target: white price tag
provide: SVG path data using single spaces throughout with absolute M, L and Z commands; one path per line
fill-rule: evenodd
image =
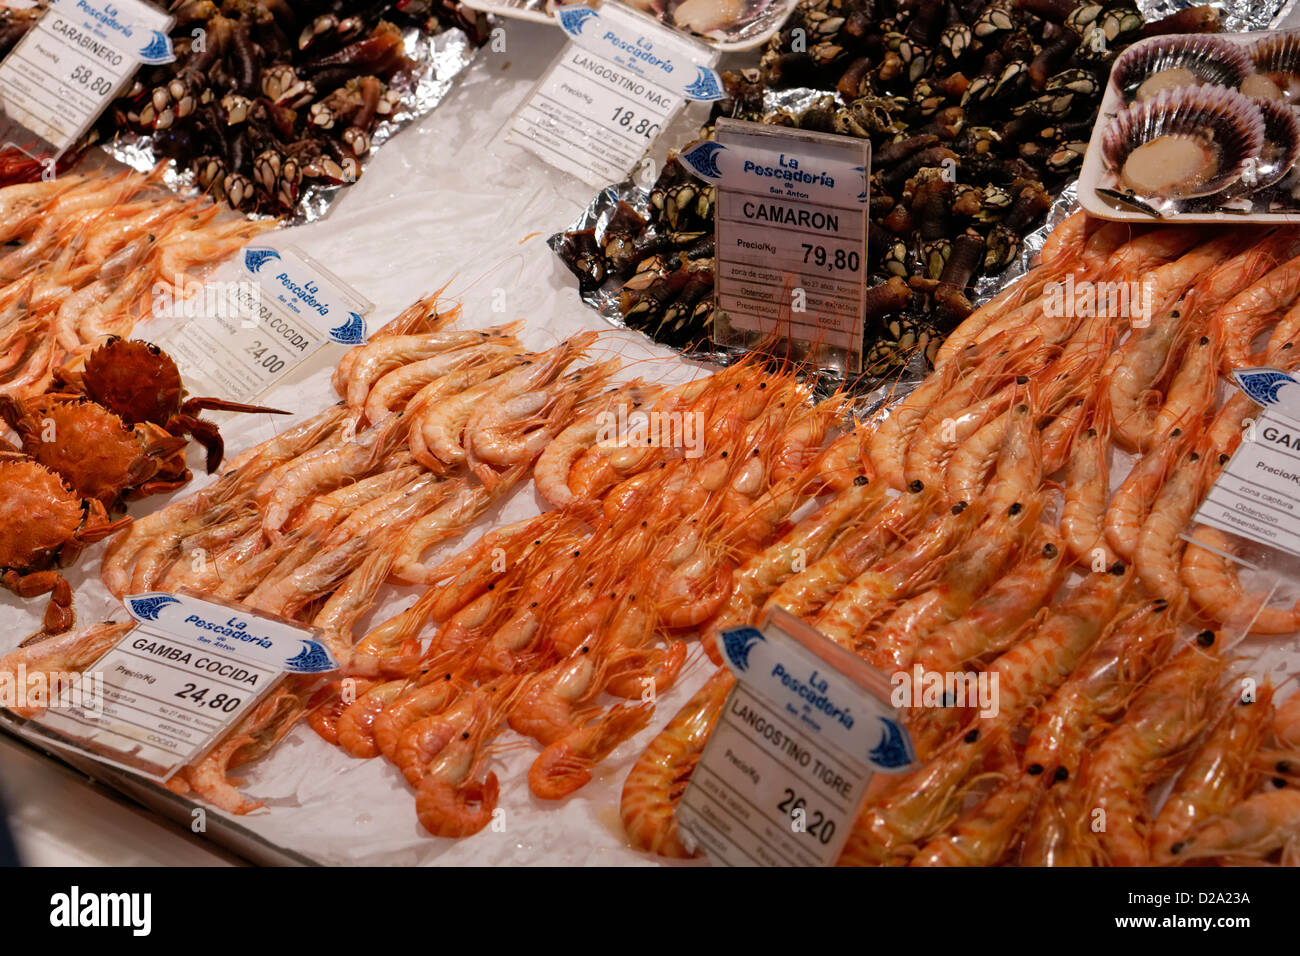
M 127 597 L 126 605 L 137 625 L 85 672 L 99 689 L 99 698 L 52 709 L 32 722 L 33 730 L 53 744 L 87 754 L 99 760 L 159 780 L 167 780 L 179 768 L 197 760 L 288 673 L 324 673 L 338 666 L 313 629 L 185 594 L 151 593 Z
M 848 838 L 874 771 L 900 772 L 914 761 L 912 744 L 889 702 L 889 681 L 791 615 L 777 609 L 760 629 L 740 628 L 724 632 L 720 642 L 726 662 L 738 679 L 702 754 L 677 810 L 679 828 L 699 843 L 712 862 L 745 866 L 833 865 Z
M 215 279 L 189 291 L 187 298 L 155 295 L 153 318 L 181 317 L 188 321 L 170 328 L 158 339 L 177 362 L 191 392 L 219 395 L 227 400 L 249 402 L 295 370 L 327 344 L 356 345 L 367 340 L 365 317 L 373 305 L 313 260 L 291 246 L 257 244 L 246 247 L 239 255 L 238 276 L 232 280 Z
M 571 40 L 513 119 L 506 139 L 531 151 L 551 165 L 596 186 L 624 179 L 688 100 L 715 100 L 723 95 L 720 79 L 712 68 L 718 56 L 715 51 L 652 20 L 614 3 L 596 10 L 589 7 L 562 7 L 555 16 Z
M 1193 520 L 1300 557 L 1300 383 L 1289 373 L 1274 368 L 1237 370 L 1234 378 L 1250 397 L 1265 407 L 1212 487 Z
M 52 0 L 46 13 L 0 64 L 0 107 L 5 115 L 0 123 L 0 145 L 12 144 L 29 155 L 54 160 L 76 142 L 142 65 L 170 62 L 174 58 L 168 32 L 174 18 L 142 0 Z
M 723 342 L 749 346 L 776 330 L 813 349 L 819 362 L 860 371 L 864 329 L 868 195 L 869 141 L 725 119 L 717 121 L 715 139 L 696 143 L 682 151 L 678 159 L 698 176 L 719 186 L 716 217 L 716 306 L 722 317 L 716 337 Z

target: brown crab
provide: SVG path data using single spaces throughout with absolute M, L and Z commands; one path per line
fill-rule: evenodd
M 129 516 L 112 522 L 100 501 L 83 499 L 66 485 L 60 476 L 34 460 L 15 453 L 5 453 L 0 456 L 0 584 L 22 597 L 52 594 L 43 618 L 44 632 L 54 634 L 68 630 L 75 623 L 70 585 L 51 565 L 71 562 L 83 547 L 110 535 L 131 522 Z
M 119 417 L 129 425 L 151 425 L 174 436 L 191 435 L 207 449 L 206 468 L 210 474 L 219 465 L 224 453 L 224 446 L 216 425 L 197 416 L 203 410 L 288 414 L 282 410 L 232 402 L 210 397 L 185 398 L 185 390 L 175 361 L 157 346 L 147 342 L 110 337 L 90 354 L 80 372 L 62 371 L 59 376 L 63 386 L 77 390 Z

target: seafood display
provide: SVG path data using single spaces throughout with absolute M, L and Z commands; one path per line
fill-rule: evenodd
M 426 550 L 460 535 L 527 474 L 541 447 L 598 395 L 613 369 L 610 362 L 570 369 L 597 336 L 580 336 L 546 353 L 527 353 L 514 336 L 519 324 L 486 330 L 452 330 L 459 309 L 441 309 L 434 295 L 421 300 L 344 358 L 334 382 L 345 401 L 230 459 L 213 484 L 136 521 L 109 544 L 99 570 L 105 586 L 116 596 L 185 587 L 257 610 L 313 624 L 336 659 L 352 669 L 375 657 L 392 666 L 368 634 L 358 642 L 352 631 L 386 581 L 425 581 L 432 571 L 420 562 Z M 292 677 L 196 766 L 187 768 L 169 784 L 239 815 L 260 807 L 228 782 L 226 770 L 265 752 L 308 710 L 319 680 Z M 43 647 L 51 640 L 64 666 L 85 667 L 94 659 L 75 658 L 67 649 L 81 640 L 47 637 L 18 651 L 30 671 L 41 666 Z M 86 648 L 97 648 L 98 626 L 84 630 Z M 264 745 L 254 753 L 246 743 L 251 736 Z
M 427 104 L 435 47 L 459 70 L 498 24 L 453 0 L 175 0 L 175 62 L 143 68 L 89 137 L 135 168 L 120 172 L 82 148 L 48 171 L 18 151 L 0 154 L 0 568 L 10 626 L 0 652 L 0 729 L 179 819 L 188 813 L 248 860 L 376 864 L 709 862 L 680 802 L 723 752 L 749 777 L 718 736 L 736 679 L 720 651 L 780 610 L 823 635 L 886 684 L 943 688 L 894 699 L 900 772 L 871 776 L 860 811 L 835 821 L 841 866 L 1300 866 L 1299 563 L 1211 514 L 1248 461 L 1260 409 L 1300 367 L 1300 228 L 1281 219 L 1298 194 L 1300 33 L 1233 34 L 1237 9 L 1020 0 L 675 0 L 639 8 L 722 49 L 738 49 L 792 15 L 747 61 L 735 57 L 701 137 L 723 116 L 870 141 L 863 377 L 851 381 L 773 340 L 751 349 L 713 348 L 716 193 L 673 151 L 643 179 L 613 186 L 550 246 L 618 329 L 601 332 L 539 242 L 583 200 L 533 154 L 477 148 L 528 84 L 524 50 L 478 59 L 456 102 L 491 92 L 493 112 L 436 117 L 382 158 L 396 179 L 346 191 L 372 153 Z M 311 221 L 291 237 L 305 267 L 264 258 L 256 287 L 276 302 L 257 322 L 229 322 L 196 280 L 271 227 Z M 267 652 L 251 698 L 160 678 L 192 624 L 206 677 L 222 668 L 208 644 L 240 639 L 236 663 Z M 157 767 L 107 758 L 106 737 L 143 740 L 121 709 L 135 688 L 157 695 L 162 736 L 195 718 Z M 92 709 L 55 695 L 70 679 L 112 705 L 92 736 L 62 733 Z M 1064 208 L 1096 168 L 1122 202 L 1103 216 Z M 226 401 L 221 392 L 267 356 L 255 379 L 270 408 Z M 0 55 L 42 8 L 0 11 Z M 189 596 L 220 612 L 150 619 Z M 147 341 L 174 308 L 187 324 L 158 338 L 177 359 Z M 357 311 L 336 329 L 336 295 Z M 10 695 L 37 678 L 47 694 Z
M 1149 23 L 1133 7 L 1044 2 L 970 4 L 805 0 L 763 53 L 759 68 L 723 74 L 728 97 L 715 105 L 714 115 L 871 139 L 870 226 L 866 252 L 869 280 L 863 367 L 868 375 L 885 375 L 919 352 L 932 359 L 944 336 L 972 311 L 973 282 L 1002 272 L 1020 255 L 1022 238 L 1039 224 L 1061 186 L 1078 174 L 1112 63 L 1122 49 L 1143 37 L 1218 31 L 1219 15 L 1211 6 L 1191 7 Z M 558 255 L 579 278 L 581 293 L 605 314 L 675 347 L 708 341 L 710 335 L 714 188 L 695 180 L 671 156 L 641 206 L 602 204 L 598 214 L 551 242 Z
M 1284 222 L 1286 213 L 1297 208 L 1296 160 L 1300 157 L 1300 120 L 1290 92 L 1300 69 L 1300 34 L 1287 32 L 1257 35 L 1161 37 L 1136 44 L 1115 60 L 1102 115 L 1093 136 L 1094 157 L 1085 167 L 1080 193 L 1087 209 L 1111 218 L 1180 215 L 1186 221 L 1213 221 L 1215 212 L 1268 217 Z
M 330 0 L 293 2 L 174 0 L 172 40 L 177 62 L 143 69 L 100 124 L 106 141 L 116 129 L 139 132 L 155 159 L 174 159 L 182 169 L 192 170 L 195 184 L 233 208 L 277 216 L 297 212 L 307 192 L 356 181 L 379 127 L 412 108 L 413 70 L 405 30 L 418 28 L 426 36 L 457 26 L 477 45 L 488 37 L 487 17 L 453 0 L 439 3 L 380 0 L 346 4 Z
M 860 486 L 839 490 L 813 516 L 737 567 L 713 617 L 700 621 L 706 642 L 723 627 L 757 623 L 766 607 L 784 607 L 887 674 L 966 672 L 998 680 L 996 715 L 979 715 L 970 700 L 904 708 L 919 764 L 868 799 L 839 862 L 846 865 L 1116 865 L 1269 859 L 1294 864 L 1294 818 L 1275 756 L 1291 746 L 1271 685 L 1255 673 L 1259 693 L 1242 694 L 1251 666 L 1233 650 L 1246 635 L 1295 634 L 1300 628 L 1296 608 L 1269 605 L 1222 555 L 1232 548 L 1223 535 L 1188 522 L 1241 438 L 1254 406 L 1239 393 L 1220 401 L 1219 373 L 1242 365 L 1295 366 L 1296 326 L 1283 320 L 1299 294 L 1300 233 L 1129 228 L 1076 214 L 1051 233 L 1040 265 L 959 324 L 938 352 L 935 371 L 861 438 L 860 479 L 878 490 L 866 508 L 847 505 Z M 666 856 L 687 856 L 673 814 L 732 682 L 722 668 L 647 748 L 626 781 L 621 807 L 626 831 L 638 846 Z M 1134 281 L 1145 275 L 1152 284 L 1151 314 L 1095 307 L 1055 309 L 1046 302 L 1069 278 L 1072 289 Z M 1173 794 L 1152 812 L 1147 801 L 1173 777 Z M 1110 472 L 1122 455 L 1133 459 L 1113 492 Z M 808 547 L 806 568 L 793 570 L 787 549 Z M 1106 828 L 1089 825 L 1095 811 L 1106 813 Z
M 0 395 L 20 400 L 44 394 L 62 364 L 82 360 L 109 336 L 128 337 L 138 320 L 149 314 L 157 297 L 165 294 L 168 301 L 183 302 L 198 285 L 192 280 L 207 268 L 233 255 L 242 246 L 277 223 L 218 218 L 219 208 L 206 198 L 186 199 L 155 189 L 162 173 L 115 172 L 102 167 L 94 171 L 76 171 L 57 178 L 0 188 L 0 234 L 6 244 L 0 252 Z

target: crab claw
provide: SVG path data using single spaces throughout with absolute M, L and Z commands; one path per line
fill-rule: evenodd
M 237 403 L 209 397 L 199 397 L 186 400 L 181 409 L 181 414 L 185 415 L 204 410 L 215 410 L 246 413 L 292 414 L 288 411 L 262 406 Z
M 73 597 L 70 585 L 57 571 L 43 571 L 20 575 L 12 569 L 4 573 L 1 584 L 21 597 L 34 597 L 47 593 L 51 595 L 43 619 L 42 635 L 56 635 L 70 630 L 75 625 L 75 613 L 72 607 Z
M 207 473 L 212 474 L 220 464 L 224 456 L 224 443 L 216 425 L 192 415 L 182 413 L 174 416 L 167 424 L 168 431 L 185 430 L 206 449 L 206 458 L 205 465 Z

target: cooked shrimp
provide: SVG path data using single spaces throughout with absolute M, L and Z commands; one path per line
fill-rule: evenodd
M 1170 847 L 1170 852 L 1177 862 L 1214 858 L 1221 858 L 1228 861 L 1246 858 L 1261 858 L 1278 849 L 1283 849 L 1282 860 L 1285 865 L 1296 865 L 1300 860 L 1297 846 L 1300 841 L 1300 789 L 1287 788 L 1259 793 L 1201 824 L 1180 843 Z
M 1185 837 L 1210 818 L 1228 811 L 1246 797 L 1254 780 L 1250 765 L 1266 734 L 1271 713 L 1272 687 L 1266 684 L 1255 697 L 1244 698 L 1237 692 L 1232 693 L 1209 734 L 1200 744 L 1163 805 L 1151 829 L 1149 841 L 1153 862 L 1163 864 L 1177 862 L 1175 849 Z
M 1088 834 L 1100 858 L 1114 865 L 1139 866 L 1149 862 L 1147 792 L 1200 735 L 1208 723 L 1210 708 L 1221 678 L 1223 661 L 1215 651 L 1216 636 L 1207 630 L 1160 668 L 1134 699 L 1123 720 L 1093 751 L 1080 777 L 1086 793 L 1084 805 L 1104 814 L 1105 827 Z
M 1186 590 L 1180 576 L 1180 560 L 1184 545 L 1180 537 L 1200 503 L 1206 470 L 1204 461 L 1197 451 L 1188 453 L 1173 469 L 1161 488 L 1142 526 L 1131 557 L 1140 579 L 1148 591 L 1176 606 L 1183 607 Z
M 383 376 L 391 371 L 440 353 L 483 345 L 511 346 L 516 340 L 514 336 L 522 326 L 521 321 L 482 330 L 454 330 L 417 334 L 384 336 L 364 347 L 354 360 L 348 376 L 347 403 L 354 408 L 365 407 L 370 389 Z
M 721 715 L 727 697 L 734 683 L 734 676 L 725 668 L 719 668 L 649 744 L 629 773 L 622 790 L 620 812 L 626 834 L 636 848 L 667 857 L 682 858 L 693 856 L 680 841 L 675 812 L 707 740 Z
M 1284 609 L 1265 605 L 1259 596 L 1249 594 L 1241 583 L 1231 560 L 1225 556 L 1233 553 L 1234 546 L 1225 533 L 1207 526 L 1197 526 L 1183 554 L 1181 569 L 1182 580 L 1188 589 L 1193 602 L 1212 619 L 1229 626 L 1246 628 L 1249 634 L 1282 635 L 1294 633 L 1300 629 L 1300 608 Z
M 1094 426 L 1079 433 L 1068 463 L 1064 481 L 1064 501 L 1060 521 L 1061 534 L 1072 557 L 1095 571 L 1111 566 L 1118 559 L 1107 544 L 1103 533 L 1109 490 L 1107 462 L 1107 437 Z
M 1119 489 L 1111 499 L 1104 516 L 1104 531 L 1108 543 L 1123 560 L 1130 561 L 1137 544 L 1146 514 L 1186 443 L 1186 439 L 1180 429 L 1175 429 L 1169 438 L 1135 464 Z
M 547 746 L 530 767 L 528 778 L 531 791 L 540 799 L 553 800 L 564 798 L 587 784 L 592 779 L 592 768 L 620 745 L 645 727 L 653 714 L 654 706 L 651 702 L 633 705 L 618 704 L 595 716 Z

